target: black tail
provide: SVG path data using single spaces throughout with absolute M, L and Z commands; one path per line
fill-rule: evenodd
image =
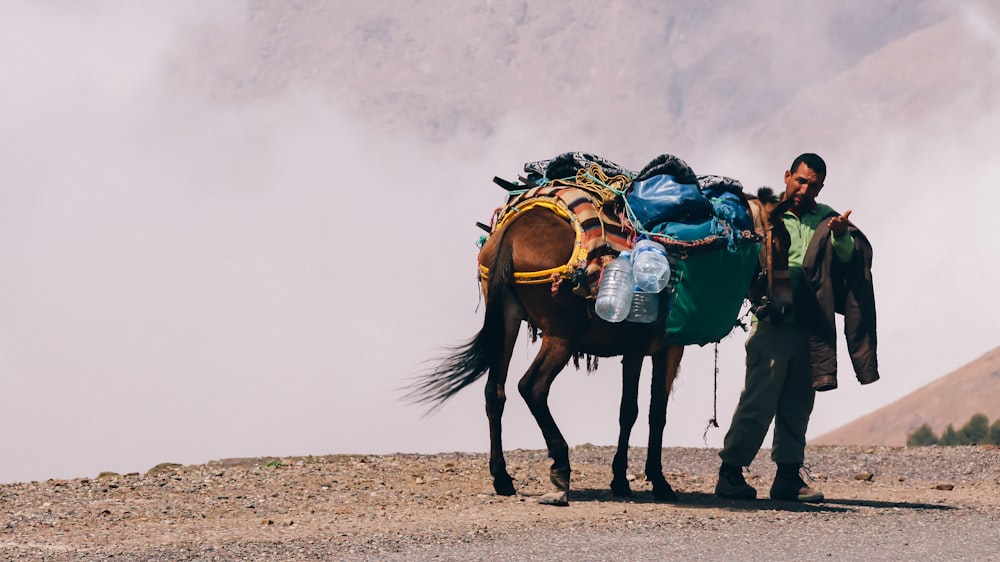
M 505 328 L 503 306 L 503 294 L 506 286 L 513 276 L 512 250 L 503 246 L 501 238 L 500 248 L 490 264 L 485 315 L 483 326 L 476 336 L 466 344 L 452 348 L 450 355 L 442 359 L 436 368 L 418 377 L 416 381 L 407 387 L 408 392 L 403 399 L 415 403 L 431 403 L 430 413 L 441 407 L 451 397 L 486 374 L 500 359 L 504 351 Z

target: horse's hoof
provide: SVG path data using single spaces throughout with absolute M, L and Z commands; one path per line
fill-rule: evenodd
M 632 491 L 629 485 L 627 480 L 620 480 L 614 479 L 611 484 L 611 490 L 614 496 L 619 497 L 632 497 L 633 495 Z
M 539 504 L 555 506 L 568 506 L 569 504 L 566 490 L 544 494 L 539 499 Z
M 552 483 L 558 490 L 565 491 L 570 488 L 570 471 L 566 470 L 552 469 L 550 472 L 550 480 Z
M 677 502 L 679 498 L 670 485 L 666 483 L 662 485 L 656 486 L 653 487 L 653 496 L 658 501 Z
M 494 479 L 494 483 L 493 483 L 496 494 L 502 496 L 512 496 L 516 494 L 516 490 L 510 477 L 505 478 L 507 479 L 499 479 L 501 478 Z

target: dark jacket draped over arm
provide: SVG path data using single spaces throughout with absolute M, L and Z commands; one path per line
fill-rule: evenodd
M 837 369 L 835 312 L 844 315 L 844 332 L 849 352 L 857 378 L 861 384 L 869 384 L 879 379 L 876 351 L 877 345 L 875 300 L 871 270 L 872 248 L 867 238 L 853 225 L 849 227 L 855 246 L 852 258 L 846 263 L 839 261 L 834 252 L 829 226 L 824 221 L 816 230 L 805 255 L 803 266 L 804 281 L 816 296 L 815 308 L 799 319 L 813 327 L 810 348 L 814 387 L 818 390 L 829 390 L 837 387 L 836 377 Z

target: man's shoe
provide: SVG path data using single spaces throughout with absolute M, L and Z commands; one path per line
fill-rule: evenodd
M 720 468 L 719 479 L 715 489 L 716 496 L 726 499 L 755 500 L 757 494 L 756 489 L 747 484 L 742 473 L 742 467 L 723 464 L 722 468 Z
M 820 502 L 825 498 L 823 493 L 808 486 L 800 476 L 797 471 L 791 474 L 783 473 L 780 469 L 770 489 L 770 495 L 771 499 L 776 500 L 806 502 Z

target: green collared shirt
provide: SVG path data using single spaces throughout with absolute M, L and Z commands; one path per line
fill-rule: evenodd
M 818 202 L 815 208 L 799 217 L 790 211 L 786 211 L 783 216 L 784 224 L 790 236 L 790 244 L 788 254 L 788 264 L 793 295 L 797 294 L 798 289 L 803 280 L 803 263 L 807 250 L 815 232 L 822 222 L 829 219 L 831 214 L 837 214 L 832 208 Z M 850 261 L 853 256 L 854 248 L 853 237 L 848 229 L 842 236 L 835 236 L 831 233 L 832 245 L 836 256 L 843 263 Z M 785 321 L 790 323 L 795 321 L 795 313 L 794 308 Z
M 807 250 L 815 232 L 822 222 L 829 219 L 831 214 L 837 213 L 832 208 L 818 202 L 813 210 L 799 217 L 790 211 L 786 211 L 783 216 L 785 226 L 790 236 L 790 245 L 788 255 L 788 263 L 792 286 L 794 292 L 802 280 L 802 271 L 803 263 Z M 831 233 L 832 244 L 836 256 L 842 263 L 846 263 L 853 257 L 854 247 L 853 237 L 848 229 L 842 236 L 835 236 Z

